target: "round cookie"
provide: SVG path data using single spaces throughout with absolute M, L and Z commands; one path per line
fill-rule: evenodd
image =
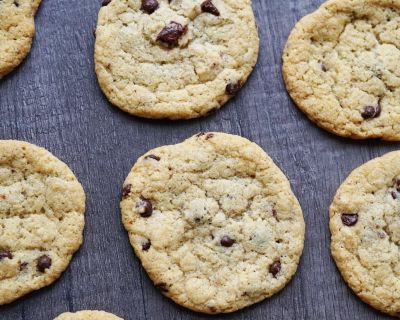
M 7 304 L 28 293 L 48 285 L 55 281 L 67 267 L 74 253 L 81 245 L 84 225 L 85 195 L 81 185 L 68 167 L 53 155 L 44 149 L 25 142 L 9 140 L 0 140 L 0 305 Z
M 332 0 L 326 2 L 315 12 L 301 19 L 290 34 L 283 56 L 283 74 L 288 92 L 299 108 L 313 121 L 322 128 L 338 135 L 355 139 L 378 138 L 386 140 L 400 140 L 400 70 L 397 65 L 400 58 L 400 38 L 397 33 L 400 26 L 400 0 Z
M 259 46 L 259 40 L 250 0 L 113 0 L 103 2 L 103 6 L 100 10 L 96 32 L 95 57 L 96 74 L 101 88 L 112 104 L 131 114 L 148 118 L 188 119 L 203 116 L 219 108 L 238 92 L 247 79 L 257 61 Z
M 35 31 L 34 20 L 34 16 L 41 0 L 1 0 L 0 3 L 0 79 L 13 70 L 17 66 L 18 66 L 30 51 Z
M 344 279 L 357 295 L 365 302 L 379 310 L 394 316 L 400 316 L 400 214 L 400 151 L 396 151 L 370 161 L 353 171 L 338 190 L 330 208 L 330 228 L 332 235 L 331 250 L 335 261 Z
M 78 311 L 80 312 L 72 313 L 64 313 L 54 319 L 55 320 L 124 320 L 112 314 L 102 311 Z
M 221 133 L 201 133 L 179 144 L 160 147 L 150 151 L 139 159 L 124 182 L 121 205 L 123 223 L 129 234 L 130 241 L 145 270 L 161 292 L 179 304 L 195 311 L 213 314 L 233 312 L 269 297 L 281 290 L 289 281 L 296 271 L 303 248 L 305 226 L 301 209 L 286 177 L 261 148 L 242 137 Z

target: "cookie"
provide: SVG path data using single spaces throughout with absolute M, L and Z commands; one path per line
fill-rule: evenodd
M 379 310 L 394 316 L 400 316 L 400 254 L 399 250 L 400 238 L 400 150 L 385 155 L 368 162 L 352 172 L 338 190 L 330 208 L 330 228 L 332 235 L 331 250 L 335 261 L 345 281 L 362 300 Z
M 296 271 L 303 248 L 305 226 L 301 209 L 286 177 L 261 148 L 242 137 L 221 133 L 201 133 L 179 144 L 156 148 L 138 159 L 123 185 L 121 207 L 123 222 L 129 234 L 130 241 L 144 268 L 159 290 L 177 303 L 195 311 L 212 314 L 233 312 L 269 297 L 281 290 L 289 281 Z
M 259 40 L 250 0 L 113 0 L 104 2 L 99 14 L 96 32 L 95 57 L 96 72 L 101 89 L 112 104 L 131 114 L 148 118 L 186 119 L 200 117 L 218 109 L 237 93 L 244 84 L 256 63 L 259 49 Z
M 48 285 L 55 281 L 67 267 L 74 253 L 82 243 L 82 233 L 84 226 L 85 195 L 81 185 L 68 167 L 53 155 L 44 149 L 25 142 L 9 140 L 0 140 L 0 305 L 7 304 L 28 293 Z
M 0 79 L 13 70 L 17 66 L 20 64 L 30 51 L 35 31 L 34 20 L 34 16 L 41 0 L 0 0 Z
M 283 74 L 288 92 L 296 104 L 311 120 L 324 129 L 341 136 L 355 139 L 378 138 L 386 140 L 400 140 L 400 70 L 397 65 L 400 58 L 400 38 L 397 33 L 400 26 L 400 0 L 332 0 L 325 3 L 316 11 L 300 20 L 290 34 L 283 56 Z
M 80 312 L 72 313 L 64 313 L 54 319 L 55 320 L 124 320 L 112 314 L 102 311 L 78 311 Z

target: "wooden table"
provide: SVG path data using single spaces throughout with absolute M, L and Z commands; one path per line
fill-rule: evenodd
M 328 208 L 337 188 L 351 170 L 370 159 L 398 148 L 398 144 L 375 141 L 358 142 L 336 137 L 316 127 L 296 108 L 286 93 L 281 74 L 281 55 L 287 36 L 297 20 L 318 7 L 322 0 L 254 0 L 253 6 L 258 20 L 261 42 L 259 61 L 252 76 L 236 98 L 215 114 L 198 120 L 173 122 L 144 120 L 130 116 L 111 106 L 102 94 L 96 80 L 93 63 L 93 33 L 100 4 L 98 0 L 44 0 L 36 18 L 37 34 L 31 54 L 17 70 L 0 82 L 0 138 L 26 140 L 46 148 L 69 165 L 83 184 L 87 194 L 85 242 L 68 269 L 56 283 L 0 309 L 0 320 L 51 320 L 57 315 L 68 310 L 103 309 L 122 316 L 125 320 L 144 319 L 235 319 L 239 320 L 290 319 L 386 319 L 384 315 L 378 313 L 360 301 L 348 288 L 338 273 L 329 251 Z M 148 150 L 161 145 L 177 143 L 200 131 L 221 131 L 241 135 L 254 141 L 264 148 L 288 176 L 303 208 L 307 228 L 304 254 L 298 271 L 293 280 L 283 291 L 272 298 L 232 315 L 208 317 L 183 309 L 162 296 L 147 277 L 129 244 L 127 235 L 121 224 L 119 201 L 122 182 L 137 158 Z

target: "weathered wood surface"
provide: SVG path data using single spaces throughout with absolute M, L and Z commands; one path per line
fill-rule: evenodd
M 112 107 L 103 96 L 97 84 L 93 64 L 93 33 L 100 5 L 99 1 L 59 0 L 44 0 L 36 18 L 37 34 L 31 54 L 22 66 L 0 82 L 0 138 L 26 140 L 45 147 L 69 165 L 83 184 L 87 194 L 87 212 L 84 244 L 61 279 L 51 286 L 29 295 L 8 306 L 0 307 L 0 320 L 50 320 L 66 310 L 95 309 L 108 310 L 127 319 L 255 319 L 387 319 L 356 298 L 342 280 L 330 256 L 329 247 L 328 208 L 336 189 L 353 168 L 372 158 L 398 148 L 398 144 L 375 141 L 357 142 L 339 138 L 320 130 L 295 108 L 284 88 L 281 73 L 281 54 L 289 32 L 299 18 L 317 8 L 323 0 L 253 0 L 260 31 L 261 50 L 258 64 L 248 83 L 236 98 L 218 112 L 206 118 L 183 122 L 151 121 L 132 117 Z M 160 145 L 176 143 L 197 132 L 214 130 L 238 134 L 253 140 L 264 148 L 288 176 L 303 208 L 307 229 L 305 248 L 299 269 L 293 280 L 283 291 L 272 298 L 240 312 L 225 316 L 208 317 L 185 310 L 162 296 L 154 287 L 142 269 L 131 248 L 121 222 L 119 208 L 119 197 L 122 182 L 136 159 L 149 149 Z

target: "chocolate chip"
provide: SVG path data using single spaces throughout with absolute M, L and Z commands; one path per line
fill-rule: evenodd
M 37 270 L 43 273 L 45 272 L 45 270 L 50 268 L 52 264 L 52 259 L 47 255 L 43 255 L 39 257 L 37 261 Z
M 196 137 L 200 137 L 206 134 L 205 132 L 201 132 L 197 134 L 196 133 Z
M 397 190 L 398 191 L 400 191 L 400 179 L 396 178 L 393 180 L 394 186 Z
M 20 265 L 20 269 L 19 267 L 20 271 L 21 271 L 26 269 L 28 265 L 28 263 L 26 262 L 21 262 Z
M 214 137 L 214 134 L 212 133 L 208 133 L 205 138 L 205 140 L 208 140 Z
M 111 3 L 112 0 L 103 0 L 102 2 L 102 6 L 106 6 Z
M 372 106 L 366 106 L 361 114 L 361 115 L 365 120 L 379 117 L 381 113 L 382 109 L 382 105 L 381 104 L 383 97 L 380 97 L 378 100 L 377 106 L 376 107 Z
M 226 87 L 226 93 L 231 96 L 232 96 L 236 95 L 241 88 L 241 82 L 239 81 L 236 83 L 228 83 Z
M 122 197 L 123 199 L 127 197 L 130 193 L 131 192 L 132 184 L 128 184 L 124 186 L 122 192 Z
M 146 242 L 142 244 L 142 250 L 144 251 L 148 251 L 150 249 L 151 245 L 151 241 L 149 240 L 146 241 Z
M 281 270 L 281 262 L 278 260 L 274 262 L 270 265 L 269 270 L 269 271 L 275 278 L 276 276 Z
M 392 197 L 395 201 L 397 198 L 398 197 L 396 192 L 392 191 L 391 194 Z
M 163 28 L 157 37 L 157 41 L 158 40 L 169 45 L 170 46 L 177 46 L 180 38 L 183 34 L 187 32 L 187 27 L 183 27 L 180 23 L 175 22 L 171 22 L 169 25 Z
M 160 284 L 156 284 L 156 287 L 163 292 L 168 292 L 168 288 L 166 283 L 158 283 Z
M 17 7 L 21 6 L 20 5 L 18 0 L 14 0 L 14 5 Z
M 211 313 L 216 313 L 217 311 L 217 309 L 215 307 L 211 306 L 212 307 L 208 307 L 208 308 Z
M 327 72 L 327 68 L 326 68 L 325 64 L 321 63 L 321 69 L 323 72 Z
M 378 234 L 379 238 L 384 239 L 386 237 L 386 233 L 382 231 L 379 231 Z
M 140 215 L 145 218 L 147 218 L 151 216 L 153 211 L 153 207 L 151 201 L 147 200 L 149 199 L 141 198 L 137 205 L 137 207 L 139 210 Z
M 141 9 L 143 11 L 149 14 L 151 14 L 159 8 L 159 4 L 157 0 L 142 0 Z
M 279 217 L 278 219 L 277 211 L 274 209 L 273 208 L 272 213 L 273 217 L 275 218 L 277 222 L 280 222 Z
M 145 156 L 145 159 L 153 159 L 157 161 L 160 161 L 161 158 L 158 156 L 152 154 L 150 155 Z
M 341 215 L 341 219 L 344 225 L 349 226 L 354 226 L 358 221 L 358 214 L 346 213 L 345 213 Z
M 365 119 L 369 119 L 374 118 L 376 111 L 374 106 L 367 106 L 363 109 L 365 110 L 361 113 L 361 116 Z
M 210 13 L 216 16 L 220 16 L 220 12 L 219 11 L 212 2 L 212 0 L 205 0 L 201 5 L 202 12 Z
M 12 253 L 9 251 L 0 251 L 0 262 L 2 259 L 9 258 L 7 259 L 12 259 L 13 257 Z
M 227 235 L 225 235 L 221 238 L 220 243 L 221 245 L 225 247 L 231 247 L 235 242 L 236 241 Z

